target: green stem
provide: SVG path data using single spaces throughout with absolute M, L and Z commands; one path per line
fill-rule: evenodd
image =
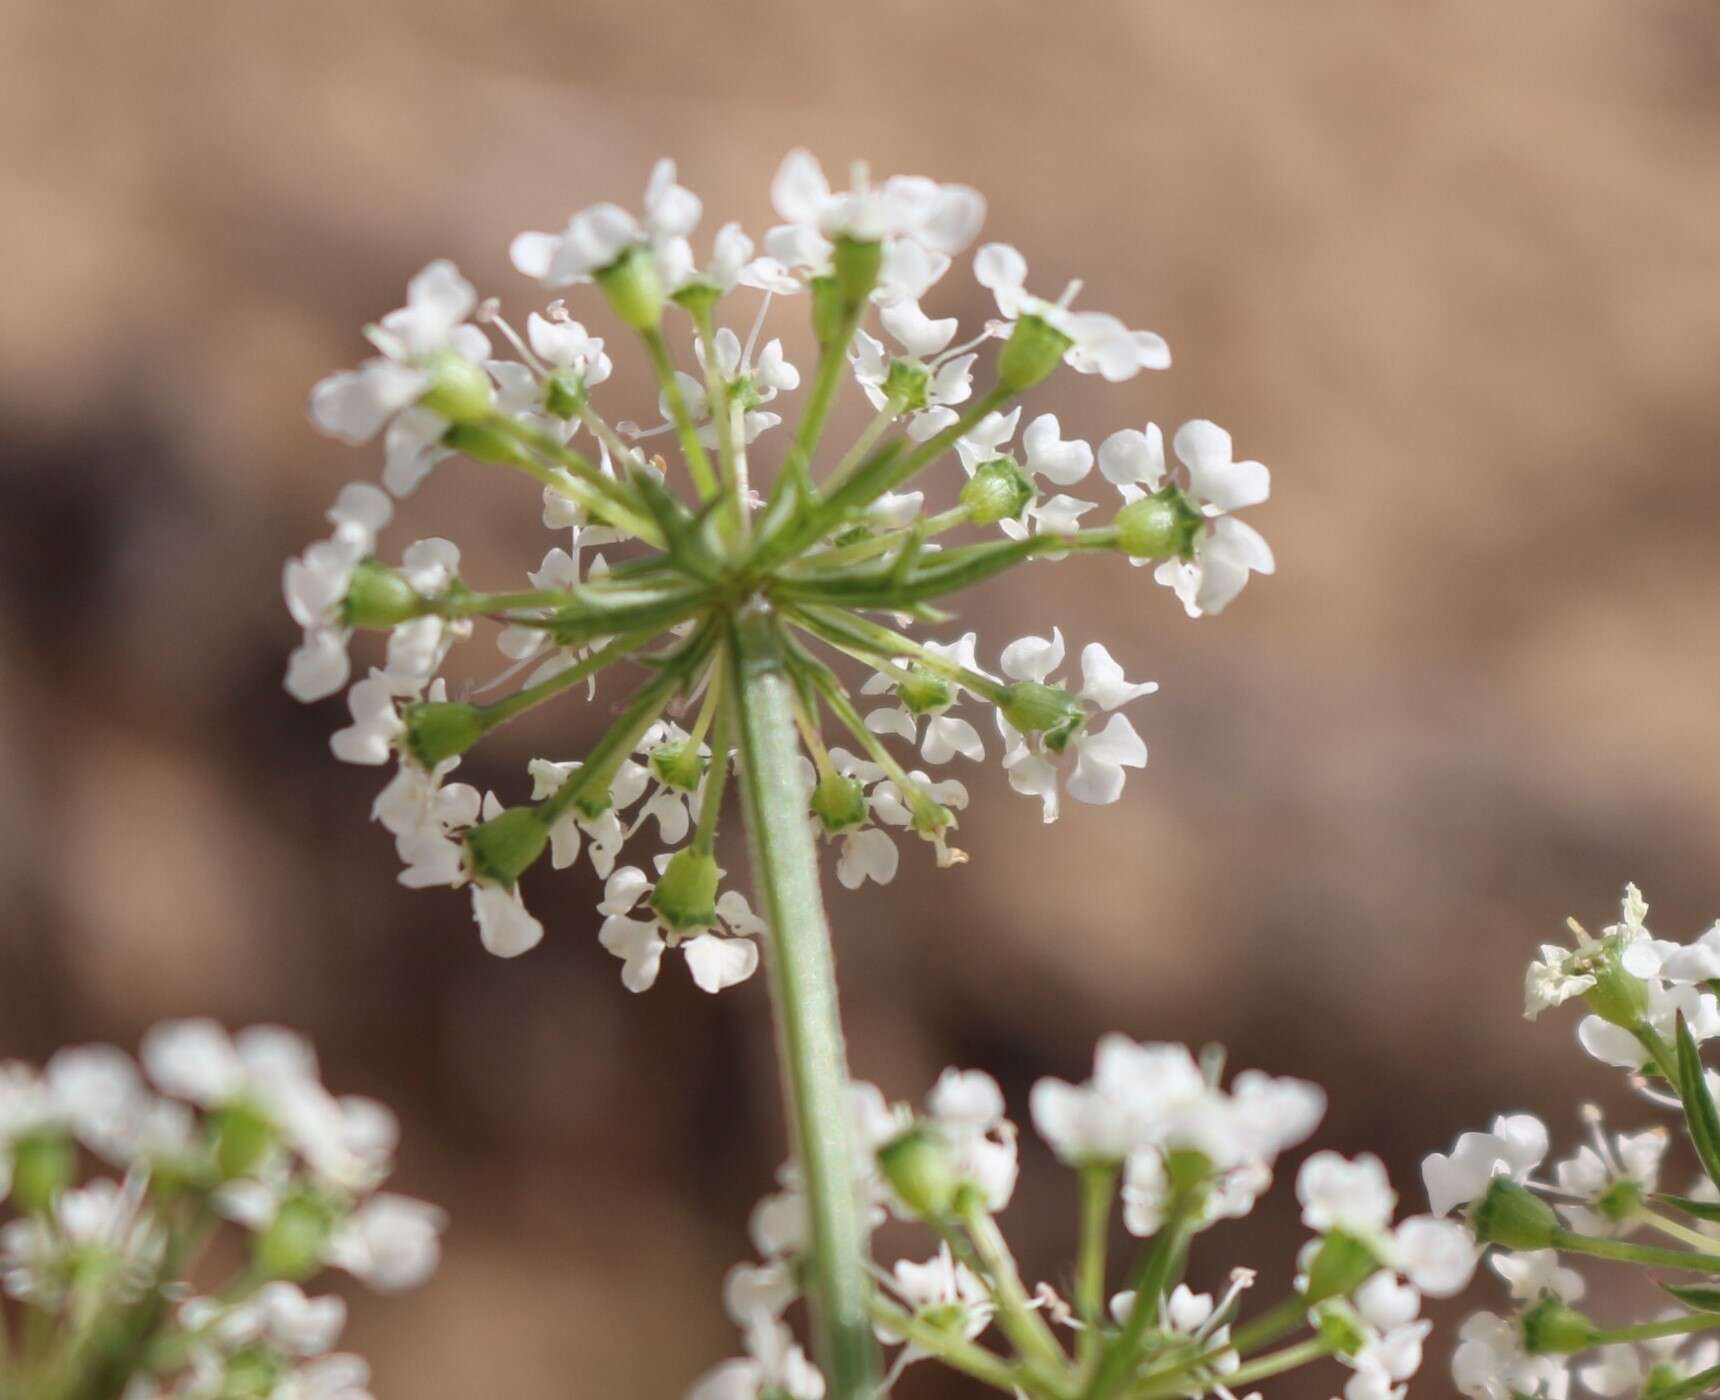
M 1078 1356 L 1084 1368 L 1090 1366 L 1097 1355 L 1102 1337 L 1100 1329 L 1103 1319 L 1109 1224 L 1118 1171 L 1114 1163 L 1091 1163 L 1080 1169 L 1080 1228 L 1075 1287 L 1076 1310 L 1085 1327 L 1078 1337 Z
M 715 498 L 719 490 L 717 479 L 705 449 L 698 436 L 661 330 L 654 328 L 641 333 L 650 358 L 657 373 L 689 472 L 702 500 L 708 501 Z
M 1599 1331 L 1592 1339 L 1592 1346 L 1643 1341 L 1695 1332 L 1720 1327 L 1720 1313 L 1701 1313 Z
M 481 707 L 483 730 L 487 733 L 621 659 L 656 635 L 656 628 L 620 636 L 567 669 L 495 703 Z
M 989 1282 L 1000 1325 L 1031 1368 L 1049 1378 L 1061 1377 L 1067 1371 L 1068 1359 L 1041 1313 L 1032 1305 L 1013 1258 L 992 1216 L 976 1201 L 968 1199 L 959 1214 Z
M 484 425 L 555 464 L 559 471 L 525 459 L 513 464 L 549 488 L 578 502 L 593 518 L 618 525 L 659 548 L 664 544 L 661 531 L 640 509 L 630 492 L 619 482 L 603 474 L 594 464 L 556 439 L 506 415 L 496 413 Z
M 1242 1355 L 1274 1341 L 1304 1325 L 1307 1319 L 1308 1304 L 1298 1293 L 1286 1299 L 1233 1332 L 1230 1344 Z
M 1247 1362 L 1222 1378 L 1227 1389 L 1235 1389 L 1292 1370 L 1333 1353 L 1333 1344 L 1323 1338 L 1316 1337 Z M 1151 1400 L 1183 1394 L 1183 1390 L 1172 1386 L 1166 1387 L 1162 1382 L 1136 1393 L 1136 1400 Z
M 874 447 L 881 436 L 896 420 L 902 412 L 904 400 L 893 397 L 887 399 L 837 464 L 831 474 L 831 481 L 840 480 L 850 473 Z
M 1119 1392 L 1136 1370 L 1147 1330 L 1158 1322 L 1160 1300 L 1185 1251 L 1190 1232 L 1188 1204 L 1174 1197 L 1171 1209 L 1142 1260 L 1133 1283 L 1135 1298 L 1123 1326 L 1106 1350 L 1081 1400 L 1102 1400 Z
M 756 607 L 734 618 L 730 636 L 731 694 L 756 884 L 769 932 L 767 942 L 781 1062 L 810 1227 L 809 1279 L 818 1357 L 829 1385 L 830 1400 L 872 1400 L 878 1378 L 864 1222 L 854 1191 L 855 1158 L 850 1136 L 849 1087 L 830 935 L 821 899 L 818 862 L 799 772 L 793 688 L 783 663 L 783 645 L 770 614 Z
M 749 474 L 744 431 L 744 413 L 731 396 L 731 386 L 719 366 L 712 320 L 707 309 L 693 313 L 695 327 L 703 353 L 707 398 L 716 432 L 720 465 L 724 480 L 732 495 L 729 517 L 734 539 L 744 543 L 750 531 Z
M 911 531 L 904 528 L 807 555 L 792 565 L 809 572 L 860 562 L 888 553 L 902 544 Z M 971 513 L 967 506 L 958 505 L 929 518 L 915 522 L 921 539 L 931 538 L 967 522 Z
M 1008 1364 L 985 1349 L 924 1322 L 889 1301 L 874 1298 L 871 1308 L 872 1316 L 881 1327 L 935 1357 L 950 1367 L 986 1384 L 1010 1394 L 1018 1393 L 1023 1381 Z
M 1556 1249 L 1607 1259 L 1712 1275 L 1720 1275 L 1720 1254 L 1683 1251 L 1635 1244 L 1625 1241 L 1586 1236 L 1563 1230 L 1555 1230 L 1549 1242 Z
M 847 362 L 847 353 L 855 332 L 864 316 L 867 303 L 863 300 L 848 310 L 836 332 L 822 347 L 804 412 L 797 427 L 794 441 L 785 463 L 780 485 L 797 489 L 803 499 L 810 499 L 812 492 L 810 465 L 836 397 Z
M 992 704 L 1001 705 L 1009 700 L 1009 688 L 994 678 L 955 662 L 905 635 L 853 614 L 832 610 L 796 610 L 796 616 L 809 630 L 835 645 L 855 646 L 886 661 L 906 655 L 921 666 L 945 677 Z
M 1694 1246 L 1706 1252 L 1712 1250 L 1717 1241 L 1713 1237 L 1649 1210 L 1640 1207 L 1631 1218 L 1670 1237 Z
M 707 771 L 701 795 L 697 826 L 691 842 L 693 850 L 706 855 L 712 854 L 730 767 L 730 720 L 727 706 L 719 706 L 712 735 L 711 767 Z M 717 663 L 722 664 L 720 656 Z

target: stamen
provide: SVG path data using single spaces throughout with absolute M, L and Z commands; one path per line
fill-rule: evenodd
M 514 662 L 493 678 L 480 684 L 469 681 L 462 687 L 461 699 L 467 701 L 490 692 L 519 674 L 528 667 L 542 663 L 544 648 L 540 638 L 540 644 L 530 653 Z
M 558 298 L 550 303 L 545 312 L 546 319 L 561 323 L 570 323 L 573 319 L 564 299 Z
M 527 365 L 539 376 L 547 378 L 550 372 L 529 348 L 527 344 L 499 313 L 499 301 L 493 298 L 480 307 L 480 314 L 487 309 L 489 314 L 480 318 L 493 325 L 509 342 Z
M 1067 309 L 1081 289 L 1083 285 L 1082 279 L 1072 279 L 1068 284 L 1056 304 L 1059 309 Z
M 754 350 L 766 318 L 771 302 L 773 293 L 766 289 L 744 348 L 741 367 L 743 373 L 750 372 Z

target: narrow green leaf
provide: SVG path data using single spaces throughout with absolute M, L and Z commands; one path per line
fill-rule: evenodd
M 1706 1393 L 1720 1384 L 1720 1366 L 1714 1366 L 1669 1387 L 1644 1392 L 1644 1400 L 1690 1400 Z
M 1675 1285 L 1662 1283 L 1662 1289 L 1677 1300 L 1696 1311 L 1711 1313 L 1720 1312 L 1720 1285 Z
M 1680 1094 L 1693 1144 L 1711 1180 L 1720 1186 L 1720 1115 L 1709 1092 L 1696 1043 L 1681 1013 L 1676 1018 L 1677 1050 Z
M 1657 1193 L 1649 1198 L 1658 1204 L 1669 1206 L 1703 1221 L 1720 1222 L 1720 1202 L 1703 1201 L 1695 1198 L 1664 1193 Z

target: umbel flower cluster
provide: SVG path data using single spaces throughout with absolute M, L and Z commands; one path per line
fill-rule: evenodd
M 1295 1185 L 1310 1238 L 1299 1256 L 1292 1293 L 1265 1308 L 1251 1306 L 1252 1267 L 1236 1266 L 1219 1296 L 1195 1292 L 1181 1280 L 1194 1238 L 1218 1221 L 1246 1216 L 1271 1184 L 1276 1157 L 1308 1138 L 1324 1112 L 1324 1095 L 1306 1082 L 1246 1070 L 1222 1084 L 1222 1053 L 1111 1036 L 1099 1041 L 1091 1081 L 1078 1085 L 1042 1079 L 1031 1092 L 1031 1117 L 1041 1137 L 1076 1177 L 1081 1233 L 1068 1287 L 1023 1280 L 996 1218 L 1010 1203 L 1017 1177 L 1017 1135 L 996 1082 L 980 1071 L 946 1070 L 918 1114 L 861 1082 L 851 1087 L 852 1189 L 875 1224 L 891 1216 L 928 1227 L 930 1254 L 879 1267 L 872 1313 L 880 1340 L 896 1349 L 888 1382 L 919 1360 L 934 1359 L 1009 1395 L 1036 1397 L 1229 1397 L 1258 1381 L 1333 1356 L 1346 1368 L 1345 1400 L 1399 1398 L 1418 1367 L 1429 1323 L 1419 1318 L 1422 1292 L 1448 1297 L 1469 1283 L 1478 1250 L 1460 1225 L 1424 1215 L 1393 1222 L 1397 1198 L 1377 1157 L 1318 1152 L 1305 1159 Z M 748 1356 L 723 1363 L 695 1386 L 690 1400 L 821 1400 L 825 1385 L 781 1319 L 797 1295 L 800 1257 L 808 1247 L 807 1208 L 792 1166 L 752 1216 L 752 1238 L 763 1259 L 731 1270 L 724 1301 L 745 1336 Z M 1109 1228 L 1119 1195 L 1125 1229 L 1144 1242 L 1115 1293 L 1106 1255 Z
M 145 1037 L 140 1064 L 114 1046 L 92 1045 L 59 1051 L 40 1071 L 19 1062 L 0 1063 L 0 1200 L 9 1210 L 0 1234 L 0 1394 L 44 1400 L 367 1400 L 368 1368 L 359 1357 L 333 1352 L 346 1317 L 340 1297 L 308 1297 L 301 1286 L 330 1268 L 346 1272 L 383 1291 L 415 1287 L 437 1264 L 443 1216 L 433 1205 L 377 1190 L 390 1173 L 397 1132 L 393 1114 L 371 1099 L 333 1095 L 321 1085 L 311 1046 L 290 1031 L 260 1025 L 231 1036 L 212 1021 L 160 1024 Z
M 600 939 L 634 992 L 652 986 L 671 954 L 711 993 L 753 974 L 762 924 L 716 862 L 715 837 L 729 778 L 747 765 L 757 732 L 737 697 L 745 676 L 766 667 L 786 680 L 779 725 L 798 731 L 799 767 L 770 790 L 833 844 L 844 885 L 892 879 L 902 840 L 923 840 L 943 866 L 966 858 L 951 841 L 969 793 L 951 766 L 999 757 L 1012 785 L 1056 819 L 1062 798 L 1110 804 L 1148 751 L 1126 708 L 1157 687 L 1130 679 L 1100 641 L 1027 635 L 994 650 L 952 627 L 940 601 L 1010 567 L 1099 551 L 1146 563 L 1192 617 L 1221 611 L 1273 558 L 1263 539 L 1234 513 L 1268 498 L 1268 469 L 1234 457 L 1230 436 L 1210 421 L 1184 423 L 1167 444 L 1157 425 L 1125 426 L 1094 446 L 1025 401 L 1059 367 L 1120 383 L 1170 364 L 1162 338 L 1076 304 L 1079 282 L 1050 298 L 1031 293 L 1023 254 L 1001 242 L 979 245 L 970 265 L 997 314 L 965 331 L 936 305 L 940 282 L 978 237 L 986 207 L 977 191 L 913 176 L 871 181 L 863 167 L 838 191 L 805 151 L 785 159 L 771 188 L 780 222 L 758 244 L 733 222 L 718 229 L 702 261 L 692 242 L 703 208 L 665 160 L 652 170 L 639 214 L 605 202 L 575 213 L 562 230 L 519 235 L 512 263 L 554 297 L 516 327 L 444 260 L 411 280 L 406 304 L 366 330 L 376 356 L 315 386 L 310 411 L 319 428 L 352 444 L 382 439 L 382 485 L 348 484 L 329 511 L 332 533 L 285 566 L 284 594 L 303 635 L 285 682 L 296 698 L 316 701 L 348 685 L 355 632 L 386 635 L 346 695 L 353 719 L 331 741 L 343 760 L 398 767 L 372 811 L 394 837 L 407 886 L 468 887 L 484 947 L 504 957 L 529 951 L 544 931 L 521 897 L 520 877 L 544 856 L 559 869 L 585 856 L 605 882 Z M 446 538 L 416 541 L 390 563 L 378 544 L 395 506 L 452 456 L 519 474 L 539 488 L 543 525 L 557 537 L 523 581 L 481 586 L 462 577 L 460 549 Z M 600 677 L 614 722 L 584 755 L 549 754 L 529 764 L 529 799 L 480 792 L 452 777 L 464 754 L 494 729 L 565 694 L 589 702 Z M 606 310 L 640 346 L 658 384 L 657 403 L 608 405 L 612 347 L 580 318 Z M 478 644 L 500 649 L 494 680 L 451 694 L 440 670 L 481 621 L 496 624 Z M 766 327 L 772 305 L 798 301 L 812 324 L 817 360 L 803 376 Z M 841 451 L 823 451 L 824 431 L 845 386 L 865 399 L 871 416 Z
M 1458 1389 L 1481 1400 L 1531 1396 L 1563 1400 L 1573 1383 L 1600 1397 L 1641 1396 L 1648 1400 L 1684 1400 L 1720 1388 L 1720 1132 L 1715 1096 L 1720 1077 L 1702 1063 L 1700 1044 L 1720 1034 L 1720 923 L 1687 945 L 1657 938 L 1646 925 L 1648 906 L 1635 886 L 1628 886 L 1618 920 L 1596 937 L 1570 920 L 1575 946 L 1546 945 L 1526 976 L 1526 1012 L 1530 1019 L 1567 1001 L 1582 1000 L 1590 1012 L 1577 1027 L 1580 1044 L 1592 1057 L 1627 1072 L 1639 1098 L 1681 1120 L 1701 1171 L 1682 1194 L 1665 1189 L 1662 1163 L 1672 1137 L 1664 1123 L 1621 1134 L 1608 1131 L 1597 1108 L 1584 1108 L 1587 1141 L 1549 1166 L 1549 1130 L 1536 1116 L 1503 1114 L 1484 1132 L 1463 1133 L 1450 1152 L 1427 1157 L 1423 1174 L 1432 1206 L 1441 1216 L 1458 1209 L 1511 1298 L 1506 1312 L 1481 1311 L 1464 1322 L 1452 1364 Z M 1645 1270 L 1665 1302 L 1649 1320 L 1610 1326 L 1580 1311 L 1587 1280 L 1574 1265 L 1586 1257 Z

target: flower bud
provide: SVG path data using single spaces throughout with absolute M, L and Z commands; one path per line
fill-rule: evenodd
M 495 399 L 493 383 L 483 368 L 452 351 L 440 351 L 426 365 L 431 377 L 430 386 L 420 399 L 420 404 L 456 424 L 481 420 L 491 412 Z
M 309 1277 L 322 1267 L 325 1251 L 336 1224 L 334 1212 L 326 1201 L 307 1191 L 288 1196 L 281 1202 L 272 1221 L 252 1239 L 253 1265 L 264 1277 L 296 1281 Z
M 479 707 L 463 702 L 420 701 L 406 706 L 402 716 L 405 726 L 404 746 L 421 767 L 431 771 L 446 759 L 463 754 L 485 734 L 484 713 Z
M 866 820 L 867 807 L 862 784 L 857 780 L 833 771 L 822 778 L 812 794 L 811 803 L 812 811 L 827 832 L 834 834 L 857 828 Z
M 942 1138 L 925 1124 L 916 1124 L 881 1147 L 877 1153 L 878 1166 L 898 1200 L 915 1215 L 925 1220 L 942 1220 L 950 1215 L 962 1183 L 953 1158 Z
M 225 1105 L 213 1115 L 215 1161 L 222 1179 L 230 1180 L 247 1175 L 257 1167 L 277 1138 L 277 1129 L 271 1119 L 252 1105 L 240 1100 Z
M 1119 548 L 1133 558 L 1188 557 L 1204 519 L 1177 488 L 1171 486 L 1125 505 L 1113 520 Z
M 1046 747 L 1055 752 L 1062 752 L 1086 721 L 1086 708 L 1063 688 L 1030 681 L 1020 681 L 1009 686 L 1001 711 L 1006 721 L 1023 734 L 1042 733 Z
M 22 1137 L 13 1146 L 12 1175 L 12 1194 L 19 1208 L 31 1215 L 47 1212 L 61 1192 L 72 1184 L 76 1169 L 76 1148 L 70 1136 L 65 1132 L 49 1129 Z
M 691 792 L 697 788 L 709 765 L 709 756 L 700 753 L 697 745 L 689 740 L 676 743 L 663 743 L 652 751 L 649 761 L 654 774 L 666 785 L 677 790 Z
M 1332 1230 L 1325 1235 L 1308 1268 L 1304 1297 L 1310 1306 L 1330 1299 L 1347 1297 L 1382 1266 L 1372 1247 L 1361 1240 L 1341 1230 Z
M 647 246 L 636 245 L 625 252 L 610 266 L 596 273 L 595 278 L 618 318 L 632 329 L 643 332 L 655 329 L 660 324 L 665 297 L 654 257 Z
M 650 899 L 651 906 L 671 929 L 682 931 L 710 928 L 716 921 L 715 903 L 720 873 L 712 856 L 689 848 L 679 851 L 672 857 L 655 886 Z
M 982 525 L 1018 519 L 1035 495 L 1032 485 L 1011 460 L 999 457 L 980 466 L 962 489 L 959 499 L 972 523 Z
M 1020 316 L 998 358 L 999 383 L 1016 394 L 1038 385 L 1056 369 L 1074 342 L 1040 316 L 1030 313 Z
M 1504 1176 L 1495 1177 L 1472 1209 L 1471 1226 L 1479 1241 L 1524 1251 L 1548 1248 L 1560 1227 L 1558 1217 L 1550 1206 L 1523 1186 Z
M 506 465 L 514 465 L 530 462 L 529 458 L 513 438 L 489 425 L 475 422 L 454 424 L 442 437 L 443 445 L 475 461 Z
M 515 807 L 469 830 L 464 837 L 469 867 L 477 877 L 511 889 L 520 876 L 541 854 L 550 837 L 548 827 L 534 807 Z
M 355 566 L 341 610 L 343 622 L 354 628 L 387 629 L 419 615 L 422 601 L 407 580 L 394 570 L 374 560 L 365 560 Z
M 904 412 L 926 408 L 932 378 L 930 370 L 918 360 L 897 357 L 890 362 L 882 391 L 885 397 L 901 403 Z
M 290 1387 L 283 1389 L 286 1369 L 282 1359 L 263 1346 L 253 1345 L 241 1349 L 227 1357 L 220 1379 L 222 1384 L 219 1393 L 223 1400 L 264 1400 L 276 1394 L 288 1393 Z
M 1554 1296 L 1550 1295 L 1521 1317 L 1525 1350 L 1532 1355 L 1563 1355 L 1583 1350 L 1593 1344 L 1598 1334 L 1598 1329 L 1590 1319 L 1570 1307 Z
M 880 240 L 864 240 L 843 236 L 836 238 L 833 257 L 833 278 L 844 309 L 850 312 L 862 306 L 876 285 L 883 261 L 883 248 Z

